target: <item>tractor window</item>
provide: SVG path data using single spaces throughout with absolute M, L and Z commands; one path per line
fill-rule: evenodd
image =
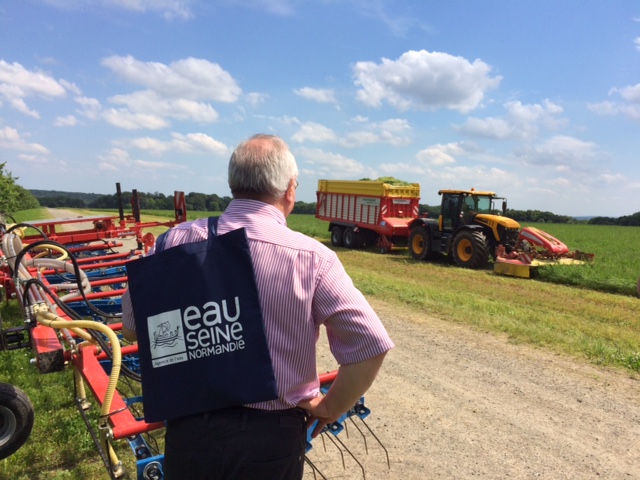
M 492 202 L 490 197 L 483 196 L 483 197 L 476 196 L 474 198 L 477 203 L 476 211 L 479 213 L 490 214 L 492 213 Z
M 443 222 L 443 226 L 445 230 L 452 229 L 457 226 L 460 213 L 461 207 L 462 198 L 457 195 L 448 195 L 443 198 L 442 209 Z

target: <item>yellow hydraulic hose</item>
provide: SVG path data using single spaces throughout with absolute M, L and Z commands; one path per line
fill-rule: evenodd
M 69 258 L 69 254 L 67 250 L 56 245 L 48 245 L 46 244 L 41 246 L 47 251 L 40 252 L 32 257 L 33 259 L 45 257 L 49 252 L 46 250 L 52 250 L 56 251 L 62 255 L 56 258 L 56 260 L 65 260 Z
M 109 456 L 111 464 L 115 467 L 114 474 L 119 476 L 122 468 L 121 464 L 109 440 L 110 436 L 107 420 L 110 413 L 111 405 L 114 395 L 119 377 L 121 368 L 121 347 L 118 339 L 115 333 L 110 328 L 103 324 L 92 320 L 66 320 L 49 311 L 45 305 L 38 305 L 34 307 L 37 322 L 45 326 L 56 329 L 63 329 L 70 328 L 76 332 L 80 329 L 92 329 L 104 334 L 108 339 L 111 344 L 112 350 L 112 366 L 108 384 L 100 413 L 100 431 L 105 450 Z
M 34 309 L 38 323 L 51 328 L 60 329 L 70 328 L 75 329 L 92 329 L 104 334 L 108 339 L 111 344 L 112 350 L 112 366 L 108 384 L 102 406 L 100 415 L 104 418 L 108 417 L 119 377 L 121 366 L 121 347 L 117 335 L 107 326 L 101 323 L 90 320 L 67 320 L 49 311 L 45 305 L 37 305 Z

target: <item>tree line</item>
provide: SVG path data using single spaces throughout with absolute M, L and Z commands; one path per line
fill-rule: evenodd
M 0 214 L 12 214 L 19 211 L 41 207 L 60 208 L 119 209 L 120 205 L 117 194 L 109 195 L 90 194 L 75 192 L 45 191 L 41 190 L 27 190 L 17 183 L 18 178 L 5 170 L 6 163 L 0 163 Z M 505 213 L 508 217 L 520 222 L 551 223 L 586 223 L 596 225 L 640 226 L 640 212 L 616 218 L 612 217 L 594 217 L 586 221 L 569 216 L 558 215 L 551 212 L 532 210 L 518 210 L 510 209 Z M 198 211 L 221 212 L 225 210 L 232 199 L 228 196 L 191 192 L 184 196 L 188 211 Z M 140 210 L 174 210 L 174 197 L 157 192 L 153 193 L 138 192 Z M 317 204 L 297 201 L 292 213 L 299 214 L 315 214 Z M 433 219 L 440 215 L 440 206 L 420 205 L 420 214 L 426 214 Z M 121 192 L 123 207 L 128 210 L 131 206 L 132 192 Z

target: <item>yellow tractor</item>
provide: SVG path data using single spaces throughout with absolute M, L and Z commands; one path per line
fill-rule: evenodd
M 508 254 L 515 248 L 520 230 L 520 223 L 504 216 L 507 206 L 506 199 L 496 196 L 495 192 L 472 190 L 441 190 L 437 193 L 442 196 L 441 213 L 438 220 L 427 218 L 417 218 L 408 225 L 410 230 L 408 244 L 411 255 L 414 259 L 424 260 L 435 254 L 450 255 L 457 266 L 476 269 L 487 267 L 491 255 L 495 259 L 498 245 L 502 245 Z M 500 216 L 495 204 L 498 200 L 502 200 Z
M 572 252 L 560 241 L 547 233 L 533 227 L 521 228 L 518 222 L 505 216 L 507 205 L 506 199 L 496 196 L 495 192 L 485 191 L 472 190 L 441 190 L 441 213 L 438 219 L 420 218 L 413 220 L 409 225 L 408 247 L 412 257 L 419 260 L 424 260 L 435 254 L 444 254 L 452 257 L 455 264 L 462 267 L 476 269 L 486 268 L 491 257 L 494 262 L 494 272 L 502 274 L 527 278 L 531 276 L 531 268 L 551 264 L 580 264 L 593 259 L 593 254 L 586 254 L 578 251 Z M 502 200 L 500 211 L 496 205 L 498 200 Z

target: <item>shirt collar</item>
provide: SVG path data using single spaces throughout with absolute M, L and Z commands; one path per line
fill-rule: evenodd
M 272 205 L 261 201 L 248 199 L 233 199 L 224 212 L 234 216 L 258 215 L 264 218 L 269 218 L 284 226 L 287 225 L 284 213 Z

